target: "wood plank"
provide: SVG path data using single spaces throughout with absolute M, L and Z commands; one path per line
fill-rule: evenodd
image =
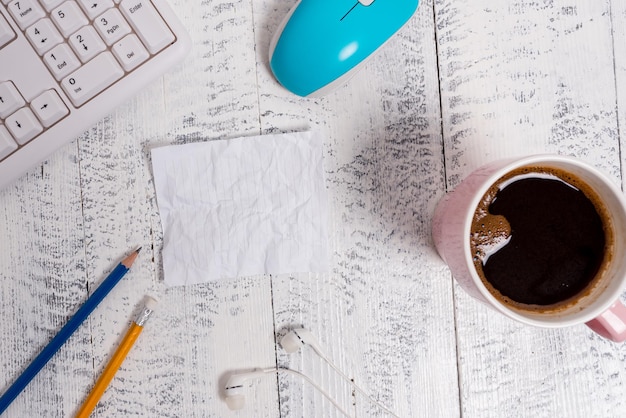
M 626 66 L 626 5 L 616 0 L 593 3 L 573 0 L 499 2 L 424 0 L 415 18 L 346 86 L 322 99 L 300 99 L 283 90 L 269 73 L 267 51 L 273 32 L 292 4 L 261 1 L 175 2 L 171 2 L 193 36 L 192 57 L 0 194 L 0 235 L 4 239 L 0 256 L 0 343 L 0 392 L 9 384 L 134 244 L 145 247 L 136 266 L 11 407 L 6 417 L 73 415 L 138 310 L 146 292 L 160 298 L 158 309 L 99 405 L 98 416 L 229 416 L 220 393 L 229 371 L 280 364 L 307 373 L 356 416 L 384 416 L 307 349 L 288 356 L 276 343 L 291 327 L 306 326 L 317 336 L 328 357 L 370 394 L 402 416 L 579 416 L 606 417 L 626 414 L 624 346 L 606 342 L 582 326 L 561 330 L 534 329 L 509 321 L 472 300 L 452 281 L 446 267 L 434 252 L 430 236 L 430 216 L 438 199 L 480 164 L 502 157 L 542 152 L 576 155 L 604 170 L 619 184 L 624 168 L 621 133 L 626 122 L 624 101 Z M 324 133 L 333 268 L 331 273 L 248 277 L 231 281 L 167 289 L 163 284 L 161 263 L 162 233 L 152 181 L 150 151 L 153 146 L 313 128 Z M 300 378 L 283 375 L 246 384 L 246 405 L 240 416 L 341 416 L 331 404 Z
M 267 2 L 256 8 L 257 36 L 262 123 L 264 132 L 318 128 L 326 138 L 324 159 L 329 195 L 330 232 L 333 271 L 326 275 L 281 275 L 273 278 L 274 309 L 278 339 L 293 327 L 303 326 L 311 330 L 332 361 L 368 393 L 401 416 L 459 416 L 459 404 L 456 383 L 456 357 L 450 276 L 435 256 L 430 237 L 430 215 L 444 187 L 440 118 L 432 1 L 424 1 L 414 19 L 344 87 L 321 99 L 301 99 L 280 88 L 267 69 L 267 52 L 264 48 L 290 5 L 282 5 L 277 12 L 275 3 Z M 348 385 L 308 348 L 290 356 L 278 348 L 279 365 L 304 372 L 336 398 L 343 407 L 357 416 L 385 416 L 361 395 L 353 396 Z M 341 416 L 331 404 L 300 378 L 280 375 L 281 416 Z
M 188 27 L 195 45 L 190 57 L 127 105 L 119 109 L 90 134 L 98 140 L 81 142 L 85 227 L 94 242 L 88 248 L 88 256 L 96 263 L 104 257 L 102 249 L 110 242 L 138 241 L 149 250 L 138 269 L 140 275 L 104 307 L 105 315 L 94 317 L 92 323 L 93 334 L 98 337 L 92 348 L 94 355 L 93 380 L 98 375 L 137 310 L 136 306 L 144 293 L 156 293 L 162 302 L 137 345 L 98 406 L 98 412 L 104 416 L 115 416 L 128 413 L 147 416 L 202 416 L 205 409 L 225 416 L 228 411 L 221 392 L 227 372 L 275 362 L 269 277 L 256 277 L 186 287 L 164 288 L 161 264 L 162 234 L 150 165 L 150 149 L 159 145 L 209 140 L 258 132 L 258 107 L 254 90 L 254 50 L 250 34 L 251 2 L 205 3 L 190 4 L 179 0 L 172 5 L 183 21 L 192 23 Z M 268 416 L 277 415 L 277 390 L 270 380 L 250 389 L 248 400 L 255 410 Z M 119 203 L 111 204 L 106 196 L 115 196 Z
M 254 85 L 254 49 L 251 44 L 249 12 L 239 19 L 239 11 L 251 8 L 250 2 L 240 2 L 218 11 L 215 4 L 175 5 L 185 20 L 197 24 L 189 29 L 196 42 L 195 54 L 175 72 L 167 76 L 126 105 L 121 107 L 79 139 L 79 154 L 74 144 L 73 154 L 63 156 L 73 168 L 71 172 L 37 183 L 5 211 L 5 219 L 18 218 L 19 212 L 26 212 L 30 219 L 43 219 L 28 233 L 23 233 L 24 225 L 7 223 L 5 236 L 12 245 L 3 255 L 6 265 L 25 248 L 32 248 L 32 255 L 13 268 L 3 269 L 4 274 L 43 279 L 43 272 L 25 274 L 31 266 L 51 267 L 52 262 L 59 264 L 55 269 L 72 275 L 59 277 L 31 297 L 41 307 L 48 298 L 71 311 L 86 297 L 86 282 L 93 289 L 119 260 L 120 252 L 140 244 L 145 248 L 136 266 L 94 313 L 82 331 L 60 355 L 55 370 L 40 377 L 41 383 L 30 389 L 35 395 L 21 401 L 18 415 L 40 416 L 71 415 L 79 405 L 133 318 L 145 293 L 155 294 L 162 300 L 159 309 L 97 408 L 100 415 L 190 416 L 208 405 L 224 414 L 228 411 L 220 398 L 222 377 L 229 371 L 275 361 L 273 335 L 269 277 L 258 277 L 185 288 L 164 289 L 159 257 L 162 240 L 149 163 L 150 146 L 174 142 L 181 143 L 258 131 L 258 107 L 250 87 Z M 65 310 L 49 318 L 48 308 L 34 310 L 26 320 L 17 318 L 23 316 L 23 307 L 15 306 L 15 311 L 2 307 L 10 321 L 3 322 L 7 335 L 13 327 L 55 329 L 65 321 Z M 250 396 L 259 411 L 268 416 L 276 415 L 277 395 L 275 387 L 270 380 L 252 390 Z M 7 381 L 24 362 L 24 358 L 15 359 L 14 346 L 29 346 L 48 337 L 11 332 L 19 338 L 3 346 L 3 359 L 11 359 Z M 26 294 L 33 285 L 25 281 L 19 298 Z M 41 248 L 32 247 L 42 237 Z M 16 292 L 12 285 L 6 292 Z
M 480 2 L 436 0 L 435 4 L 440 64 L 447 180 L 451 188 L 479 165 L 502 157 L 545 152 L 574 155 L 604 170 L 618 182 L 620 173 L 619 142 L 616 120 L 610 10 L 608 2 L 591 3 L 567 0 L 548 2 Z M 502 317 L 469 298 L 459 287 L 455 286 L 462 413 L 466 416 L 496 417 L 507 416 L 617 416 L 624 413 L 624 365 L 615 359 L 623 357 L 623 346 L 604 341 L 583 326 L 560 330 L 544 330 L 523 326 Z
M 72 315 L 86 296 L 86 267 L 84 261 L 84 234 L 80 200 L 81 195 L 78 171 L 77 145 L 75 141 L 61 149 L 45 163 L 31 170 L 22 178 L 0 192 L 0 235 L 3 239 L 0 254 L 0 311 L 3 319 L 0 324 L 0 368 L 3 372 L 0 378 L 0 394 L 7 389 Z M 84 327 L 76 332 L 8 408 L 5 415 L 9 417 L 26 416 L 54 416 L 58 410 L 70 410 L 78 401 L 76 391 L 86 383 L 71 373 L 88 359 L 70 348 L 90 338 Z
M 614 56 L 614 64 L 617 105 L 618 131 L 620 142 L 621 168 L 622 166 L 621 178 L 624 179 L 624 170 L 626 166 L 626 156 L 621 152 L 625 143 L 624 132 L 626 132 L 626 25 L 623 24 L 626 22 L 626 3 L 614 0 L 610 2 L 611 12 L 611 28 Z

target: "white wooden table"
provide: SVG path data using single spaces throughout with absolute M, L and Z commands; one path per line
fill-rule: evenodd
M 295 1 L 258 0 L 206 1 L 174 0 L 173 5 L 191 33 L 195 45 L 190 58 L 0 194 L 0 392 L 5 389 L 125 254 L 142 245 L 141 257 L 130 272 L 5 413 L 6 417 L 72 417 L 122 337 L 146 293 L 158 296 L 160 305 L 95 411 L 97 417 L 340 417 L 334 407 L 302 379 L 286 375 L 248 382 L 245 409 L 232 413 L 220 397 L 227 372 L 258 367 L 286 366 L 308 374 L 357 417 L 385 416 L 349 387 L 308 349 L 287 356 L 277 343 L 289 328 L 301 325 L 311 330 L 336 364 L 374 397 L 404 417 L 626 417 L 626 347 L 603 340 L 583 326 L 560 330 L 530 329 L 502 317 L 470 298 L 456 285 L 434 249 L 430 234 L 431 216 L 437 200 L 477 166 L 502 157 L 543 152 L 575 155 L 609 173 L 619 185 L 622 181 L 626 159 L 621 150 L 626 141 L 626 4 L 623 0 L 423 0 L 416 15 L 347 86 L 322 99 L 301 99 L 278 86 L 268 69 L 268 45 L 273 32 Z M 205 285 L 165 288 L 161 266 L 162 235 L 149 157 L 152 146 L 317 128 L 325 134 L 324 160 L 329 198 L 332 273 L 249 277 Z

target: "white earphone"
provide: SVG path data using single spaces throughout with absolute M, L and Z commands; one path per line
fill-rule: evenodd
M 307 376 L 295 370 L 284 368 L 269 368 L 265 369 L 256 369 L 244 372 L 240 372 L 231 374 L 225 386 L 224 395 L 224 399 L 230 410 L 239 410 L 243 408 L 245 404 L 244 385 L 245 381 L 265 376 L 269 374 L 274 374 L 279 372 L 283 372 L 299 376 L 313 386 L 317 390 L 339 410 L 343 414 L 347 417 L 351 418 L 349 414 L 326 392 L 318 385 Z
M 245 404 L 244 384 L 247 380 L 262 377 L 268 373 L 275 371 L 275 369 L 258 369 L 246 372 L 234 373 L 230 375 L 225 385 L 224 398 L 230 410 L 238 410 L 243 408 Z
M 282 337 L 280 344 L 283 349 L 288 353 L 295 353 L 306 344 L 310 346 L 320 357 L 325 358 L 325 355 L 311 332 L 303 328 L 297 328 L 292 330 Z
M 242 409 L 245 403 L 244 386 L 245 381 L 280 372 L 285 372 L 299 376 L 309 383 L 315 388 L 325 397 L 343 414 L 347 417 L 352 417 L 345 410 L 320 387 L 307 376 L 295 370 L 284 368 L 268 368 L 264 369 L 255 369 L 251 371 L 240 372 L 231 374 L 225 385 L 224 394 L 225 401 L 230 410 L 235 410 Z M 393 417 L 398 417 L 394 413 L 367 394 L 327 358 L 317 341 L 311 332 L 303 328 L 297 328 L 290 331 L 281 339 L 280 344 L 283 349 L 288 353 L 292 353 L 296 352 L 305 345 L 310 346 L 316 353 L 321 358 L 347 382 L 356 390 L 363 395 L 373 404 L 377 406 Z

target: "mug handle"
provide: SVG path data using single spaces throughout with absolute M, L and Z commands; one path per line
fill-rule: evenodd
M 601 336 L 615 342 L 621 342 L 626 340 L 626 307 L 618 300 L 599 316 L 586 323 L 588 327 Z

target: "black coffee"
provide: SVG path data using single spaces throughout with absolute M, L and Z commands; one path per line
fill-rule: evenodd
M 475 266 L 488 288 L 502 301 L 526 309 L 542 309 L 561 305 L 565 302 L 574 300 L 593 284 L 607 257 L 607 231 L 605 210 L 594 192 L 579 179 L 561 170 L 541 167 L 525 167 L 511 173 L 499 180 L 485 196 L 474 217 L 471 242 L 475 256 Z

